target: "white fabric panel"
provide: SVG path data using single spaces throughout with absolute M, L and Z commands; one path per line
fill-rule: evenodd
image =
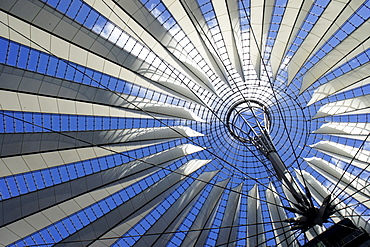
M 370 132 L 370 124 L 368 123 L 356 122 L 330 122 L 325 124 L 324 124 L 318 129 L 313 132 L 313 133 L 320 134 L 328 134 L 336 136 L 344 137 L 354 139 L 361 140 L 365 140 L 367 136 Z M 370 137 L 369 140 L 370 142 Z
M 7 25 L 11 26 L 12 30 L 6 27 L 7 32 L 1 32 L 0 36 L 41 51 L 69 61 L 92 69 L 126 81 L 132 82 L 141 86 L 156 90 L 182 98 L 187 98 L 198 103 L 201 103 L 185 85 L 174 84 L 174 80 L 170 78 L 160 77 L 155 79 L 155 85 L 153 80 L 142 77 L 131 71 L 101 57 L 65 41 L 44 31 L 4 13 L 0 11 L 0 20 Z M 153 75 L 149 73 L 147 75 L 143 72 L 143 76 L 153 77 Z M 30 42 L 29 39 L 30 39 L 37 43 Z M 5 26 L 1 22 L 0 26 Z M 19 31 L 22 35 L 18 35 Z M 38 37 L 44 37 L 41 39 Z M 170 91 L 167 90 L 169 87 Z
M 270 61 L 272 69 L 273 76 L 276 77 L 279 68 L 283 60 L 285 53 L 292 43 L 297 33 L 313 3 L 313 0 L 308 0 L 304 1 L 298 0 L 291 0 L 287 2 L 287 3 L 283 17 L 281 21 L 277 36 L 271 52 L 271 57 Z
M 81 210 L 86 207 L 90 206 L 98 201 L 103 199 L 146 177 L 152 174 L 150 172 L 146 175 L 141 177 L 137 176 L 132 180 L 122 184 L 118 184 L 113 186 L 107 186 L 104 188 L 93 191 L 57 205 L 25 218 L 10 224 L 0 229 L 0 238 L 3 239 L 9 229 L 11 231 L 17 236 L 12 238 L 7 237 L 6 240 L 5 244 L 9 244 L 27 236 L 52 224 Z M 52 217 L 48 216 L 51 214 L 55 216 Z M 28 225 L 33 227 L 27 227 Z
M 205 122 L 204 120 L 199 117 L 193 112 L 188 109 L 188 108 L 170 105 L 171 104 L 167 104 L 161 103 L 163 104 L 147 103 L 135 102 L 131 102 L 131 103 L 144 111 L 162 115 L 166 116 L 166 115 L 185 119 L 197 121 L 201 122 Z M 130 108 L 135 109 L 137 108 L 131 105 Z
M 335 158 L 343 161 L 347 163 L 353 162 L 351 164 L 360 168 L 361 169 L 365 169 L 370 172 L 370 151 L 364 150 L 359 150 L 358 148 L 329 141 L 322 141 L 310 146 L 318 150 Z
M 139 160 L 135 160 L 127 163 L 119 164 L 113 167 L 99 171 L 94 172 L 86 176 L 81 176 L 63 183 L 48 186 L 41 190 L 33 191 L 0 201 L 0 207 L 9 212 L 0 219 L 0 224 L 5 225 L 29 216 L 53 206 L 99 188 L 106 185 L 112 186 L 118 183 L 122 184 L 126 181 L 131 181 L 133 175 L 142 176 L 138 173 L 150 173 L 159 164 L 164 164 L 166 161 L 171 163 L 184 156 L 184 155 L 180 147 L 175 147 L 168 150 L 145 157 Z M 18 210 L 13 210 L 14 208 L 18 208 Z M 193 163 L 197 164 L 194 160 Z
M 168 141 L 172 139 L 193 137 L 202 136 L 202 135 L 182 126 L 173 126 L 173 128 L 166 127 L 141 129 L 137 128 L 132 129 L 104 130 L 82 131 L 43 132 L 23 133 L 10 133 L 0 134 L 0 149 L 2 158 L 24 155 L 68 150 L 94 146 L 108 145 L 112 145 L 131 142 L 150 141 L 153 143 L 161 139 L 165 139 Z
M 123 1 L 117 1 L 117 5 L 123 7 L 127 13 L 131 16 L 126 23 L 130 23 L 129 29 L 126 24 L 126 30 L 131 30 L 130 34 L 134 32 L 141 34 L 137 39 L 144 43 L 149 47 L 153 47 L 152 51 L 158 56 L 173 66 L 184 75 L 201 85 L 214 91 L 213 86 L 209 79 L 199 67 L 191 58 L 176 40 L 173 36 L 168 33 L 166 27 L 161 24 L 145 7 L 140 1 L 125 0 Z M 140 26 L 137 25 L 132 28 L 131 24 L 131 23 L 137 22 Z M 110 3 L 110 4 L 113 9 L 114 4 Z
M 229 0 L 225 1 L 213 0 L 212 2 L 218 21 L 218 22 L 222 35 L 226 48 L 228 54 L 232 64 L 244 81 L 244 75 L 242 57 L 240 33 L 240 28 L 238 8 L 238 2 L 235 0 Z
M 363 95 L 365 96 L 361 96 L 354 98 L 352 98 L 334 102 L 328 103 L 321 107 L 313 118 L 314 119 L 328 116 L 337 115 L 346 115 L 363 114 L 370 113 L 370 95 Z
M 171 127 L 141 128 L 109 130 L 73 131 L 49 132 L 17 133 L 10 133 L 0 134 L 0 148 L 2 157 L 7 157 L 17 155 L 23 155 L 33 153 L 40 153 L 52 151 L 67 150 L 73 148 L 78 148 L 90 146 L 111 145 L 130 142 L 151 141 L 162 139 L 171 139 L 202 136 L 202 134 L 194 131 L 187 127 L 181 126 L 175 126 Z
M 80 161 L 101 157 L 108 155 L 114 154 L 117 152 L 124 152 L 164 142 L 165 141 L 143 141 L 139 143 L 112 145 L 102 145 L 103 148 L 97 147 L 92 147 L 58 151 L 33 154 L 3 158 L 0 159 L 0 177 L 19 174 L 27 172 L 49 168 Z M 172 152 L 170 155 L 175 157 L 175 154 L 182 153 L 186 155 L 200 151 L 204 149 L 187 143 L 176 147 L 173 149 L 168 149 Z
M 267 37 L 273 10 L 274 0 L 264 0 L 262 1 L 251 1 L 250 12 L 250 20 L 251 24 L 250 37 L 250 57 L 253 65 L 257 74 L 258 78 L 260 78 L 261 72 L 261 54 L 264 53 Z
M 217 171 L 212 172 L 206 172 L 201 174 L 198 178 L 198 180 L 195 180 L 186 190 L 171 206 L 151 227 L 146 233 L 140 240 L 136 242 L 134 246 L 140 247 L 143 246 L 156 246 L 161 247 L 166 245 L 173 235 L 173 233 L 168 232 L 174 232 L 183 221 L 183 220 L 187 215 L 200 195 L 202 191 L 207 184 L 217 173 Z M 167 231 L 167 234 L 156 234 L 159 233 L 163 233 Z M 124 235 L 120 231 L 118 235 Z M 109 241 L 113 243 L 114 239 Z M 107 240 L 103 242 L 107 244 Z M 129 225 L 132 225 L 131 221 Z
M 199 9 L 197 10 L 198 6 L 195 0 L 164 0 L 162 1 L 179 25 L 186 35 L 191 41 L 198 51 L 206 61 L 213 69 L 218 76 L 228 85 L 227 73 L 223 66 L 222 61 L 218 57 L 216 53 L 208 41 L 206 36 L 201 30 L 208 28 L 204 20 L 204 18 Z M 190 8 L 194 11 L 190 11 L 189 7 Z
M 293 241 L 293 236 L 291 236 L 292 232 L 289 230 L 290 228 L 288 223 L 282 222 L 284 220 L 288 218 L 284 210 L 281 206 L 283 206 L 280 198 L 274 186 L 270 183 L 266 191 L 266 195 L 267 205 L 269 209 L 269 212 L 272 222 L 274 234 L 276 237 L 276 242 L 279 247 L 297 246 L 296 241 Z
M 248 192 L 248 196 L 247 219 L 247 246 L 249 247 L 262 246 L 266 246 L 265 238 L 265 234 L 260 234 L 264 232 L 264 231 L 262 215 L 262 210 L 260 204 L 259 197 L 258 186 L 256 183 L 253 188 Z
M 349 173 L 343 170 L 324 160 L 317 158 L 304 159 L 311 167 L 324 176 L 330 181 L 334 184 L 338 186 L 342 190 L 344 190 L 347 194 L 352 195 L 352 199 L 353 198 L 360 202 L 367 207 L 370 208 L 370 204 L 369 189 L 370 187 L 366 187 L 366 183 L 364 180 L 355 177 Z
M 162 163 L 166 161 L 165 157 L 158 158 L 159 163 L 148 173 L 135 175 L 128 180 L 123 182 L 118 182 L 90 192 L 69 200 L 27 217 L 23 218 L 0 229 L 0 237 L 2 240 L 2 244 L 6 245 L 16 241 L 50 225 L 83 209 L 121 190 L 161 169 L 161 167 L 168 165 L 168 163 Z M 178 172 L 188 175 L 190 174 L 204 165 L 210 162 L 209 160 L 191 160 L 178 169 Z M 16 236 L 6 236 L 8 231 L 12 231 Z M 153 160 L 149 155 L 146 160 L 150 159 L 150 162 L 153 163 Z
M 340 43 L 327 54 L 322 58 L 312 67 L 307 71 L 303 77 L 302 83 L 300 91 L 301 93 L 305 90 L 323 75 L 334 68 L 339 66 L 370 47 L 370 38 L 368 34 L 368 31 L 370 27 L 370 21 L 365 22 L 349 35 Z
M 283 184 L 282 188 L 285 195 L 288 201 L 291 202 L 297 203 L 296 199 L 294 198 L 292 193 L 289 191 L 289 187 L 287 186 L 285 181 L 283 179 Z M 288 180 L 292 185 L 296 192 L 302 193 L 301 189 L 298 187 L 298 183 L 295 179 L 295 178 L 290 175 L 290 173 L 285 173 Z M 293 207 L 293 206 L 291 203 L 290 205 Z
M 323 199 L 329 195 L 327 188 L 318 182 L 317 179 L 307 172 L 303 170 L 302 172 L 295 170 L 298 179 L 301 184 L 304 184 L 304 179 L 313 198 L 318 204 L 318 205 L 322 205 Z M 338 219 L 334 218 L 334 221 L 339 221 Z M 339 202 L 336 199 L 335 203 Z M 337 213 L 334 215 L 338 215 Z
M 156 144 L 159 144 L 166 141 L 155 142 L 157 141 L 146 141 L 148 142 L 135 143 L 112 145 L 103 145 L 100 147 L 90 147 L 59 151 L 51 152 L 47 152 L 39 154 L 30 154 L 26 155 L 3 158 L 0 159 L 0 177 L 9 176 L 31 171 L 36 170 L 44 169 L 49 167 L 53 167 L 66 164 L 100 157 L 113 154 L 116 152 L 124 152 Z
M 229 247 L 236 246 L 237 232 L 237 226 L 239 222 L 240 196 L 243 184 L 241 184 L 231 190 L 228 198 L 227 203 L 225 210 L 224 217 L 223 216 L 221 227 L 216 244 L 216 246 L 222 246 Z M 230 228 L 229 226 L 235 226 Z
M 137 96 L 133 96 L 118 92 L 92 86 L 67 80 L 64 80 L 30 71 L 5 65 L 0 66 L 0 88 L 5 91 L 16 91 L 21 94 L 20 102 L 24 101 L 23 98 L 30 100 L 34 100 L 34 109 L 37 109 L 37 96 L 40 96 L 41 101 L 39 100 L 40 107 L 46 109 L 54 109 L 56 112 L 59 106 L 51 104 L 56 100 L 71 101 L 85 103 L 79 105 L 86 105 L 90 104 L 97 108 L 112 107 L 109 109 L 116 109 L 125 108 L 137 111 L 143 110 L 155 113 L 158 111 L 166 115 L 170 115 L 168 109 L 179 109 L 183 115 L 192 118 L 200 119 L 192 112 L 191 108 L 181 109 L 174 105 L 159 102 L 153 99 L 148 99 Z M 181 117 L 180 115 L 176 114 L 176 117 Z M 32 108 L 27 110 L 32 112 Z M 177 111 L 169 111 L 171 112 L 178 112 Z M 97 114 L 100 112 L 93 112 Z
M 339 210 L 339 213 L 335 213 L 333 219 L 336 222 L 340 220 L 341 219 L 338 219 L 339 216 L 344 217 L 351 219 L 354 224 L 363 227 L 368 233 L 370 229 L 370 224 L 363 219 L 354 209 L 349 208 L 348 209 L 346 204 L 342 202 L 340 202 L 336 199 L 333 203 L 337 204 L 336 209 Z M 309 188 L 314 199 L 321 205 L 325 197 L 330 193 L 325 186 L 324 186 L 316 179 L 310 174 L 305 171 L 301 171 L 303 172 L 303 178 L 299 174 L 298 178 L 301 183 L 303 182 L 302 178 L 306 180 Z M 296 171 L 297 175 L 300 173 Z
M 367 63 L 346 73 L 327 82 L 315 90 L 308 104 L 308 106 L 322 99 L 332 95 L 353 89 L 370 83 L 370 76 L 368 72 L 370 71 L 370 63 Z
M 107 213 L 102 217 L 92 222 L 86 227 L 79 230 L 57 244 L 64 246 L 66 242 L 90 239 L 84 243 L 88 245 L 95 241 L 87 236 L 93 234 L 97 237 L 101 237 L 110 229 L 132 217 L 140 215 L 140 218 L 160 203 L 176 189 L 176 185 L 186 178 L 186 176 L 201 168 L 204 162 L 199 162 L 195 160 L 191 160 L 180 167 L 159 181 L 133 197 L 128 201 L 120 205 L 116 208 Z
M 89 103 L 43 96 L 0 90 L 0 110 L 12 111 L 35 112 L 41 113 L 64 114 L 95 116 L 116 117 L 131 118 L 152 118 L 152 116 L 159 118 L 182 118 L 196 121 L 205 122 L 187 108 L 161 103 L 130 102 L 133 104 L 126 104 L 119 107 L 115 107 Z M 144 112 L 145 111 L 151 113 L 151 116 Z
M 337 30 L 354 12 L 365 0 L 337 0 L 335 1 L 331 1 L 325 9 L 316 23 L 293 56 L 289 63 L 288 72 L 288 83 L 290 83 L 301 67 L 305 63 L 309 57 L 317 51 Z
M 338 93 L 340 93 L 355 89 L 366 85 L 370 84 L 370 80 L 369 78 L 365 78 L 365 79 L 359 81 L 337 92 Z
M 193 245 L 196 246 L 205 246 L 205 241 L 207 237 L 210 230 L 193 231 L 199 229 L 205 229 L 210 228 L 213 222 L 221 196 L 230 179 L 226 179 L 215 184 L 218 185 L 213 187 L 206 200 L 203 204 L 201 209 L 198 213 L 189 231 L 186 236 L 182 242 L 181 246 L 185 247 Z

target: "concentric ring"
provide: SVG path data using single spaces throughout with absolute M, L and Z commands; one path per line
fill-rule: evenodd
M 171 0 L 0 0 L 0 246 L 192 246 L 301 246 L 341 219 L 347 218 L 370 233 L 369 149 L 370 121 L 369 71 L 370 51 L 368 31 L 370 27 L 370 0 L 327 1 Z M 297 195 L 304 194 L 317 207 L 331 194 L 336 211 L 323 226 L 315 225 L 305 232 L 292 229 L 285 219 L 298 216 L 290 208 L 298 206 Z M 251 134 L 243 121 L 239 122 L 237 109 L 250 118 L 250 107 L 254 108 L 263 123 L 269 122 L 268 135 L 282 164 L 275 164 L 246 137 Z

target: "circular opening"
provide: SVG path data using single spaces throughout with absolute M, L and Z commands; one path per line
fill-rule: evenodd
M 269 132 L 270 126 L 270 115 L 266 106 L 265 106 L 259 102 L 252 100 L 247 101 L 239 102 L 230 109 L 227 116 L 227 124 L 230 132 L 235 138 L 244 143 L 252 143 L 252 140 L 261 135 L 265 131 Z

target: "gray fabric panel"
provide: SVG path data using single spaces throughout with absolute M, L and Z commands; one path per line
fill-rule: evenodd
M 255 184 L 253 188 L 249 191 L 248 195 L 249 195 L 248 199 L 247 212 L 247 225 L 248 223 L 247 232 L 247 246 L 266 246 L 265 237 L 262 233 L 264 232 L 264 226 L 260 223 L 264 222 L 262 220 L 262 211 L 259 200 L 260 196 L 259 195 L 258 184 Z
M 235 191 L 240 192 L 242 188 L 242 184 L 237 187 L 232 189 L 233 191 L 231 191 L 228 199 L 221 227 L 225 227 L 226 228 L 221 228 L 218 237 L 216 244 L 216 245 L 229 246 L 235 246 L 236 242 L 232 242 L 235 241 L 236 239 L 237 235 L 237 227 L 232 227 L 228 228 L 226 227 L 233 226 L 237 226 L 238 224 L 239 206 L 240 200 L 240 194 L 235 192 L 232 192 Z
M 130 54 L 119 47 L 115 46 L 114 44 L 69 18 L 46 4 L 39 2 L 33 2 L 25 0 L 18 0 L 16 3 L 24 5 L 24 10 L 20 9 L 12 8 L 7 12 L 27 21 L 40 28 L 48 31 L 56 36 L 66 40 L 71 43 L 76 45 L 126 68 L 132 71 L 140 72 L 143 76 L 147 72 L 152 71 L 156 71 L 157 75 L 164 73 L 156 70 L 147 63 Z M 0 9 L 5 9 L 6 5 L 4 8 L 0 2 Z M 27 11 L 31 9 L 34 11 Z
M 77 132 L 71 131 L 67 132 L 56 133 L 52 132 L 18 133 L 14 133 L 0 134 L 0 143 L 2 143 L 0 149 L 1 157 L 4 157 L 14 155 L 27 154 L 39 152 L 43 152 L 75 148 L 87 147 L 88 146 L 104 144 L 109 144 L 109 138 L 104 138 L 113 131 L 95 131 Z M 75 138 L 79 139 L 81 140 L 76 140 Z
M 216 174 L 216 172 L 208 172 L 200 175 L 198 180 L 194 181 L 189 187 L 176 201 L 152 226 L 146 233 L 149 234 L 154 233 L 171 232 L 175 231 L 182 221 L 186 216 L 192 207 L 197 198 L 199 197 L 200 193 L 207 184 Z M 140 247 L 141 246 L 165 246 L 173 234 L 161 234 L 159 235 L 150 235 L 144 236 L 137 241 L 134 246 Z M 205 182 L 198 181 L 200 180 L 205 181 Z
M 118 95 L 111 91 L 75 82 L 40 74 L 36 72 L 26 70 L 6 65 L 0 65 L 0 88 L 2 89 L 15 90 L 19 92 L 30 93 L 34 95 L 50 96 L 50 97 L 66 99 L 87 102 L 111 106 L 119 106 L 127 103 L 127 95 L 119 94 Z
M 188 63 L 187 65 L 182 61 L 179 60 L 177 55 L 176 57 L 173 53 L 181 53 L 185 55 L 183 51 L 176 48 L 181 47 L 178 42 L 160 22 L 155 18 L 152 15 L 144 5 L 138 1 L 125 0 L 123 1 L 118 1 L 117 4 L 122 7 L 122 10 L 126 12 L 129 16 L 135 20 L 167 50 L 169 55 L 173 58 L 182 69 L 192 76 L 192 77 L 198 84 L 208 87 L 205 83 L 208 79 L 203 73 L 192 67 Z
M 213 186 L 213 187 L 192 225 L 191 230 L 207 228 L 211 226 L 212 222 L 213 222 L 217 207 L 218 204 L 225 187 L 229 181 L 229 179 L 225 180 L 217 183 L 217 186 Z M 199 246 L 203 246 L 209 233 L 209 230 L 204 230 L 200 231 L 192 231 L 188 232 L 184 240 L 183 241 L 181 246 L 188 246 L 192 245 Z
M 132 198 L 118 207 L 112 210 L 88 225 L 89 226 L 83 228 L 66 238 L 55 246 L 64 246 L 65 242 L 85 240 L 85 239 L 89 239 L 92 241 L 84 241 L 84 245 L 92 244 L 93 239 L 97 239 L 109 230 L 124 221 L 129 217 L 134 215 L 138 215 L 150 208 L 155 207 L 159 203 L 167 196 L 175 190 L 175 185 L 186 177 L 173 172 L 158 182 Z M 68 243 L 69 246 L 80 246 L 80 243 L 73 244 Z M 178 171 L 182 171 L 178 169 Z
M 170 149 L 156 155 L 148 156 L 142 159 L 150 164 L 139 161 L 134 161 L 96 173 L 70 181 L 15 197 L 6 200 L 0 201 L 0 208 L 3 208 L 2 212 L 8 212 L 7 214 L 0 218 L 0 224 L 1 226 L 20 219 L 20 218 L 28 216 L 39 211 L 55 205 L 69 199 L 98 188 L 104 185 L 122 183 L 133 179 L 132 175 L 136 178 L 150 174 L 158 170 L 163 166 L 167 165 L 167 162 L 171 162 L 185 154 L 179 154 L 167 155 L 174 149 Z M 157 164 L 158 166 L 149 165 L 152 163 Z M 162 163 L 157 162 L 159 159 Z
M 168 87 L 171 83 L 166 81 L 160 82 L 151 80 L 152 76 L 161 76 L 168 77 L 162 72 L 157 70 L 149 64 L 136 58 L 107 40 L 78 23 L 44 3 L 37 1 L 20 0 L 14 1 L 0 1 L 0 9 L 21 19 L 31 23 L 44 30 L 48 31 L 54 35 L 84 49 L 113 62 L 126 68 L 136 74 L 143 79 L 156 86 L 164 90 L 180 97 L 184 96 L 191 99 L 196 102 L 201 103 L 198 98 L 194 96 L 191 92 L 184 87 L 180 87 L 187 92 L 175 91 L 178 86 Z M 38 14 L 42 9 L 44 13 L 53 13 L 53 15 L 48 14 L 45 21 L 43 16 Z M 53 30 L 48 26 L 54 26 Z M 55 21 L 59 24 L 54 25 Z M 15 7 L 11 8 L 14 3 Z
M 78 131 L 50 132 L 18 133 L 6 133 L 0 134 L 0 149 L 1 157 L 16 155 L 22 155 L 34 153 L 47 152 L 76 148 L 89 147 L 99 145 L 107 145 L 140 141 L 179 138 L 184 137 L 174 129 L 164 127 L 164 128 L 132 129 L 104 130 Z
M 164 110 L 170 106 L 170 104 L 164 104 L 164 103 L 135 96 L 131 96 L 124 94 L 75 82 L 49 76 L 6 65 L 0 65 L 0 89 L 15 91 L 23 93 L 29 93 L 33 95 L 37 95 L 49 97 L 93 104 L 93 106 L 98 105 L 113 107 L 120 109 L 124 109 L 124 112 L 141 114 L 145 115 L 140 108 L 144 108 L 148 112 L 151 112 L 153 116 L 160 118 L 166 118 L 169 116 L 178 118 L 179 116 L 181 118 L 183 113 L 186 112 L 185 108 L 173 108 L 177 110 L 170 112 Z M 160 108 L 154 109 L 146 108 L 145 106 L 156 105 Z M 43 104 L 39 106 L 42 108 Z M 131 103 L 135 100 L 134 104 Z M 137 104 L 136 101 L 141 103 Z M 63 104 L 61 102 L 57 104 Z

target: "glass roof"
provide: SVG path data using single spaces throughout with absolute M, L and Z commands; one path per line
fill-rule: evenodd
M 370 1 L 345 0 L 341 1 L 317 0 L 301 1 L 285 0 L 243 1 L 163 0 L 14 0 L 0 2 L 0 209 L 0 246 L 48 246 L 68 244 L 106 246 L 300 246 L 343 218 L 348 218 L 370 233 L 369 216 L 370 98 L 369 94 L 370 46 L 368 31 L 370 27 Z M 336 207 L 328 222 L 305 231 L 292 229 L 285 219 L 298 216 L 288 208 L 298 204 L 293 190 L 303 194 L 311 193 L 312 206 L 320 207 L 327 195 L 332 195 L 331 202 Z M 268 137 L 274 145 L 273 153 L 280 157 L 286 179 L 281 180 L 269 154 L 264 154 L 251 142 L 241 141 L 234 133 L 244 131 L 243 115 L 230 121 L 230 112 L 242 106 L 254 125 L 266 124 L 263 111 L 268 112 Z M 243 138 L 252 133 L 242 132 Z

